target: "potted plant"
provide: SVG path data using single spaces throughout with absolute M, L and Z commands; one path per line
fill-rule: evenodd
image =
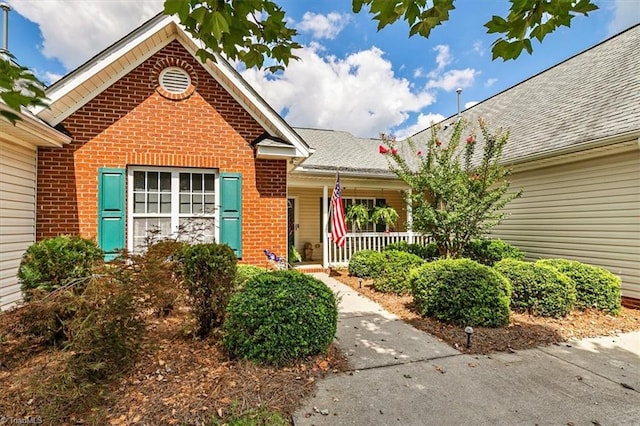
M 371 216 L 371 221 L 375 224 L 383 223 L 387 229 L 394 226 L 398 219 L 399 215 L 395 209 L 387 205 L 376 206 Z
M 369 222 L 369 211 L 368 207 L 364 204 L 351 204 L 347 209 L 345 216 L 348 221 L 353 222 L 358 229 L 363 229 L 364 225 Z

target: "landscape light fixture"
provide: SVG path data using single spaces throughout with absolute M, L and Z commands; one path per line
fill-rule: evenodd
M 359 288 L 362 288 L 362 281 L 363 281 L 360 277 L 359 282 Z
M 466 347 L 469 348 L 471 347 L 471 336 L 473 335 L 474 331 L 472 327 L 471 326 L 467 326 L 464 330 L 467 335 L 467 340 Z

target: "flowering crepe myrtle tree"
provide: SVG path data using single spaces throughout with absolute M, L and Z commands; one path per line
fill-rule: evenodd
M 454 128 L 448 143 L 444 144 L 439 138 L 439 127 L 431 126 L 431 136 L 425 147 L 418 148 L 412 140 L 406 140 L 410 158 L 405 158 L 400 153 L 400 144 L 395 138 L 383 134 L 379 153 L 386 156 L 391 170 L 410 187 L 411 192 L 407 195 L 412 206 L 414 231 L 431 234 L 443 258 L 460 258 L 464 249 L 471 239 L 479 237 L 504 219 L 507 214 L 502 210 L 507 203 L 521 195 L 521 191 L 509 192 L 510 184 L 507 178 L 511 170 L 500 166 L 500 158 L 509 136 L 508 132 L 491 132 L 484 121 L 479 120 L 479 126 L 484 143 L 482 157 L 474 162 L 474 152 L 478 146 L 476 135 L 470 133 L 462 143 L 461 138 L 469 124 L 460 119 Z

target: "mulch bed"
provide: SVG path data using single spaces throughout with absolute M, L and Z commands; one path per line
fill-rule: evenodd
M 219 336 L 213 336 L 205 340 L 196 340 L 184 334 L 185 313 L 177 312 L 166 318 L 150 318 L 140 358 L 134 368 L 109 388 L 107 406 L 95 407 L 90 412 L 79 413 L 63 422 L 67 424 L 84 424 L 89 423 L 119 425 L 146 424 L 201 424 L 214 418 L 225 418 L 230 414 L 260 407 L 279 412 L 288 418 L 303 398 L 313 390 L 318 379 L 347 370 L 347 359 L 333 344 L 326 355 L 311 357 L 296 365 L 284 368 L 258 366 L 246 361 L 230 360 L 221 347 Z M 41 402 L 33 398 L 30 388 L 34 378 L 45 377 L 51 368 L 60 368 L 61 351 L 43 348 L 24 337 L 13 338 L 6 334 L 0 344 L 0 415 L 9 418 L 25 419 L 29 416 L 42 416 L 39 407 Z M 15 316 L 2 314 L 0 318 L 0 330 L 6 331 L 14 325 L 10 323 Z M 44 424 L 51 423 L 45 417 Z
M 467 337 L 463 327 L 443 323 L 431 318 L 422 318 L 413 307 L 413 297 L 382 293 L 372 288 L 372 280 L 362 280 L 362 288 L 360 288 L 360 278 L 349 276 L 346 270 L 331 270 L 331 276 L 378 303 L 388 310 L 416 328 L 431 334 L 462 352 L 476 354 L 485 354 L 493 352 L 505 352 L 563 342 L 573 338 L 581 338 L 614 335 L 621 333 L 640 330 L 640 310 L 623 308 L 617 317 L 596 310 L 574 311 L 561 319 L 536 317 L 525 314 L 513 313 L 509 326 L 501 328 L 474 327 L 471 348 L 466 347 Z

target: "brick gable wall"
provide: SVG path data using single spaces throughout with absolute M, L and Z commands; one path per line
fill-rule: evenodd
M 64 234 L 77 234 L 94 239 L 97 233 L 97 209 L 98 169 L 102 167 L 121 168 L 134 165 L 215 168 L 223 172 L 241 172 L 243 177 L 243 263 L 264 264 L 263 249 L 268 248 L 280 254 L 286 254 L 286 183 L 287 173 L 285 160 L 259 160 L 254 158 L 254 151 L 249 144 L 265 131 L 198 63 L 179 42 L 174 41 L 133 70 L 62 122 L 61 126 L 74 138 L 69 146 L 53 149 L 41 148 L 38 153 L 37 239 Z M 171 63 L 180 63 L 190 69 L 196 90 L 186 99 L 171 100 L 156 91 L 159 68 Z

